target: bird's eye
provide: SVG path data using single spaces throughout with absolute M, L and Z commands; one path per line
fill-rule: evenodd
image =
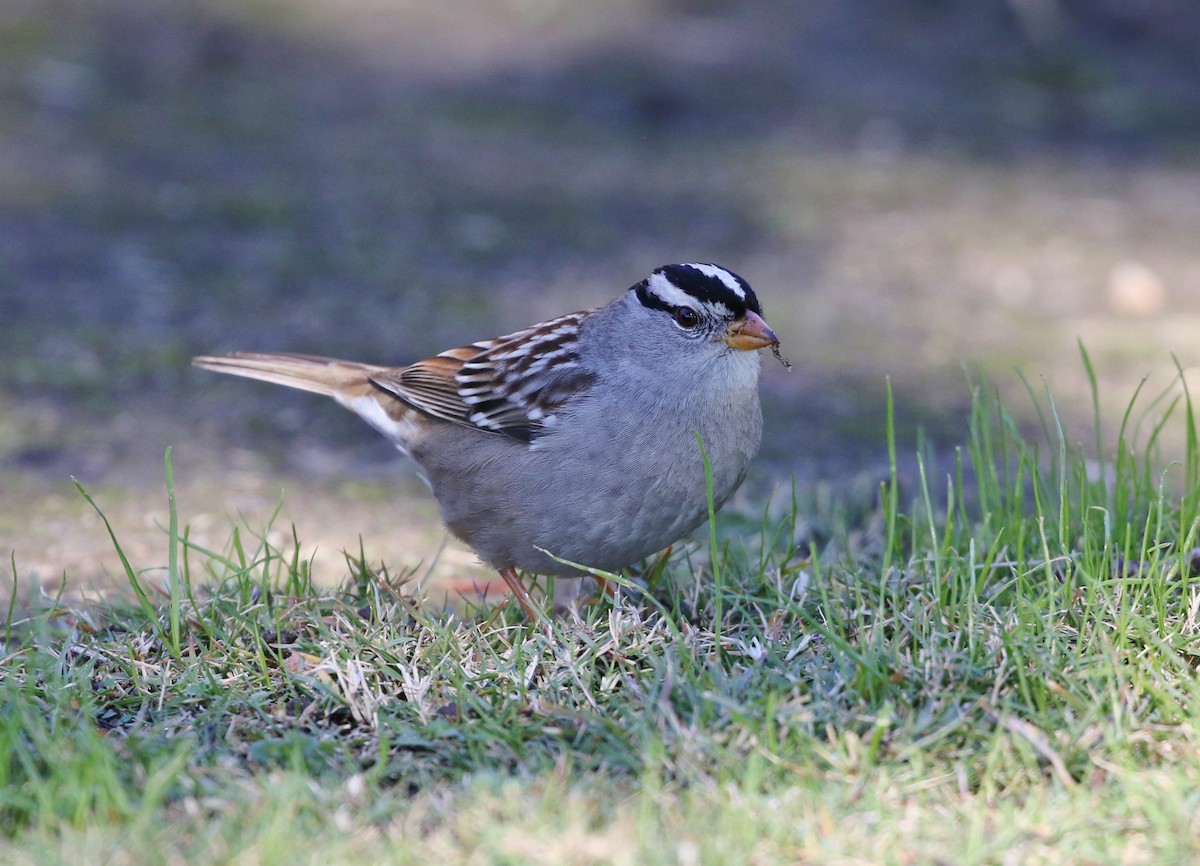
M 700 322 L 700 317 L 698 312 L 692 308 L 687 306 L 676 307 L 673 313 L 674 319 L 679 326 L 686 329 L 694 329 Z

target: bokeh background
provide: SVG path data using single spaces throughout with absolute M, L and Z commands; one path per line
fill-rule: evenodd
M 68 481 L 75 475 L 98 497 L 139 568 L 164 563 L 162 453 L 172 445 L 182 516 L 200 543 L 224 544 L 231 520 L 261 529 L 284 495 L 275 541 L 297 529 L 307 555 L 334 572 L 339 549 L 359 547 L 395 568 L 470 575 L 470 553 L 444 540 L 429 499 L 388 445 L 331 402 L 191 370 L 190 355 L 235 349 L 294 350 L 397 364 L 611 298 L 664 262 L 718 261 L 754 284 L 795 370 L 768 363 L 764 383 L 768 438 L 747 501 L 789 484 L 830 489 L 877 476 L 884 464 L 884 381 L 894 384 L 903 452 L 911 452 L 918 427 L 942 450 L 962 440 L 970 375 L 988 374 L 1020 414 L 1028 404 L 1021 378 L 1050 384 L 1065 418 L 1085 430 L 1090 403 L 1076 341 L 1092 353 L 1107 416 L 1118 414 L 1146 375 L 1152 391 L 1171 387 L 1172 354 L 1187 368 L 1197 359 L 1200 312 L 1200 5 L 1188 0 L 911 0 L 884 4 L 853 0 L 614 0 L 600 4 L 555 0 L 5 0 L 0 5 L 0 577 L 25 585 L 103 593 L 117 567 L 102 526 Z

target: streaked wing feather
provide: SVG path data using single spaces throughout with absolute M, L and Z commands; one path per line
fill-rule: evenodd
M 460 397 L 454 375 L 463 363 L 454 359 L 437 356 L 410 366 L 372 377 L 371 381 L 378 387 L 394 395 L 406 403 L 431 416 L 459 424 L 469 425 L 467 408 Z
M 528 441 L 553 422 L 553 412 L 567 400 L 588 387 L 594 378 L 582 365 L 574 350 L 573 337 L 583 313 L 572 313 L 496 339 L 453 349 L 400 370 L 370 377 L 373 384 L 429 415 L 451 422 Z

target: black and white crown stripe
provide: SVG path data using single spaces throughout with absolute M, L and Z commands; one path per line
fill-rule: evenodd
M 699 303 L 711 306 L 719 315 L 740 318 L 749 310 L 761 316 L 762 309 L 752 289 L 741 277 L 710 262 L 662 266 L 635 288 L 639 299 L 644 306 L 669 311 Z
M 728 289 L 744 301 L 749 287 L 741 277 L 719 266 L 706 263 L 687 263 L 681 267 L 692 268 L 699 271 L 707 277 L 721 281 Z

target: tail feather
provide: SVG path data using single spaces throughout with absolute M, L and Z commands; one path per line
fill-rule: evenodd
M 255 379 L 319 394 L 337 399 L 341 402 L 345 399 L 368 394 L 375 390 L 368 378 L 389 368 L 323 357 L 297 354 L 236 352 L 222 356 L 198 356 L 192 360 L 195 366 L 212 371 Z
M 372 377 L 396 372 L 399 368 L 371 365 L 324 357 L 296 354 L 236 352 L 223 356 L 198 356 L 193 359 L 193 365 L 207 370 L 255 379 L 327 396 L 361 417 L 406 453 L 413 438 L 418 432 L 414 416 L 420 414 L 392 394 L 379 388 L 371 381 Z

